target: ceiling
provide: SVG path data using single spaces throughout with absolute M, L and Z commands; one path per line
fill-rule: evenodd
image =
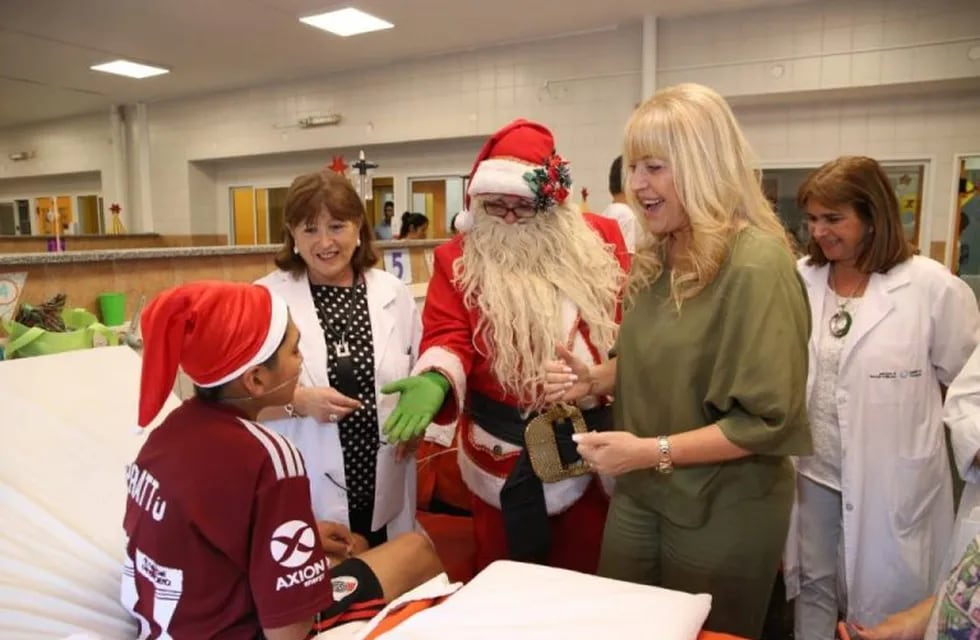
M 268 84 L 418 57 L 638 22 L 646 12 L 666 16 L 740 9 L 752 6 L 796 3 L 801 0 L 493 0 L 352 0 L 346 3 L 333 0 L 0 0 L 0 128 L 105 109 L 111 104 L 156 101 L 234 88 Z M 395 29 L 349 38 L 336 37 L 298 22 L 297 17 L 352 5 L 395 23 Z M 119 57 L 169 67 L 171 74 L 137 81 L 90 71 L 89 66 Z

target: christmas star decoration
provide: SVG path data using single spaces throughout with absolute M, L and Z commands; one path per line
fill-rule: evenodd
M 344 161 L 343 156 L 333 156 L 332 161 L 329 167 L 334 172 L 342 175 L 345 174 L 349 167 Z

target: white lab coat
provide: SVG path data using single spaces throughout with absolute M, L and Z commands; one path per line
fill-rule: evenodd
M 973 514 L 975 510 L 980 509 L 980 464 L 976 462 L 980 447 L 980 348 L 977 348 L 948 389 L 944 411 L 944 420 L 950 432 L 955 467 L 966 483 L 958 507 L 958 528 L 965 521 L 980 521 L 980 512 Z M 958 560 L 965 547 L 965 543 L 979 532 L 975 526 L 961 534 L 958 530 L 951 546 L 950 560 Z
M 948 385 L 963 367 L 980 338 L 980 318 L 975 297 L 969 287 L 936 261 L 916 256 L 883 274 L 872 274 L 841 353 L 838 376 L 837 405 L 841 433 L 844 577 L 847 591 L 847 619 L 870 626 L 928 596 L 937 582 L 952 529 L 953 513 L 950 471 L 944 441 L 940 384 Z M 807 286 L 815 335 L 822 317 L 829 268 L 808 266 L 804 257 L 798 267 Z M 785 574 L 788 598 L 799 591 L 798 535 L 821 535 L 792 527 L 788 541 Z M 814 340 L 811 336 L 807 399 L 811 397 L 816 357 Z
M 374 350 L 376 399 L 381 439 L 377 460 L 375 497 L 372 530 L 387 526 L 388 539 L 416 528 L 416 465 L 413 457 L 397 463 L 394 458 L 396 445 L 387 443 L 380 428 L 397 403 L 398 395 L 380 394 L 380 388 L 387 383 L 409 375 L 418 353 L 421 330 L 420 314 L 409 288 L 393 275 L 377 269 L 371 269 L 364 273 Z M 315 518 L 349 525 L 347 493 L 336 485 L 347 486 L 337 423 L 319 423 L 312 417 L 265 421 L 266 425 L 289 438 L 302 452 L 311 486 Z M 293 321 L 301 332 L 299 347 L 305 361 L 299 384 L 312 387 L 329 387 L 327 345 L 318 318 L 306 276 L 295 279 L 286 271 L 275 271 L 257 281 L 285 299 Z

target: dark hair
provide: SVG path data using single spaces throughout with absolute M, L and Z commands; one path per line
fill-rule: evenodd
M 609 181 L 608 186 L 610 194 L 614 196 L 623 193 L 622 164 L 622 157 L 620 154 L 612 163 L 609 172 Z
M 404 238 L 410 231 L 414 231 L 427 225 L 429 221 L 427 217 L 424 214 L 405 211 L 401 217 L 402 221 L 399 237 Z
M 206 403 L 215 403 L 224 400 L 224 392 L 230 381 L 221 385 L 213 387 L 201 387 L 195 384 L 194 387 L 194 396 Z M 285 342 L 288 332 L 285 332 L 279 345 L 269 358 L 257 365 L 270 369 L 275 369 L 278 363 L 278 357 L 279 351 Z
M 295 243 L 290 231 L 302 224 L 313 221 L 325 210 L 336 220 L 351 221 L 360 226 L 359 232 L 360 244 L 353 253 L 350 263 L 355 273 L 361 273 L 377 264 L 378 256 L 373 243 L 373 231 L 365 223 L 366 213 L 362 202 L 350 182 L 345 177 L 328 170 L 300 175 L 292 183 L 287 193 L 284 208 L 284 243 L 275 256 L 276 266 L 297 276 L 303 274 L 307 267 L 302 257 L 294 252 Z
M 392 214 L 394 210 L 394 203 L 391 201 L 385 201 L 384 205 L 383 206 L 383 211 L 388 209 L 390 207 L 392 210 Z
M 863 156 L 843 156 L 825 164 L 809 175 L 799 189 L 796 202 L 801 210 L 812 200 L 829 207 L 851 206 L 869 230 L 855 265 L 865 273 L 879 272 L 884 273 L 913 256 L 913 249 L 906 239 L 900 217 L 898 200 L 893 188 L 881 166 L 875 159 Z M 808 244 L 809 264 L 823 266 L 829 262 L 812 236 Z

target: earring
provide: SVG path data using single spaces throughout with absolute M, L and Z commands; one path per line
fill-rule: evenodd
M 359 247 L 361 246 L 361 241 L 360 237 L 358 237 L 356 246 Z
M 293 250 L 292 250 L 295 255 L 299 255 L 299 251 L 297 247 L 294 244 Z

